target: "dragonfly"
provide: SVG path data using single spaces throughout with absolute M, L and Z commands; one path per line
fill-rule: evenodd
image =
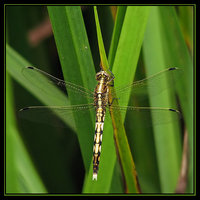
M 37 68 L 33 67 L 25 67 L 22 71 L 23 75 L 34 84 L 38 84 L 32 80 L 32 77 L 40 77 L 50 84 L 56 85 L 68 92 L 69 91 L 78 96 L 78 98 L 83 97 L 88 99 L 91 103 L 66 106 L 31 106 L 23 108 L 20 111 L 23 117 L 28 118 L 32 118 L 34 115 L 36 120 L 42 122 L 45 118 L 47 122 L 48 120 L 47 113 L 49 113 L 48 110 L 53 111 L 54 114 L 58 113 L 59 114 L 66 116 L 74 112 L 89 111 L 93 110 L 96 116 L 95 127 L 94 141 L 93 148 L 93 175 L 92 179 L 97 181 L 97 176 L 99 168 L 102 140 L 104 123 L 106 111 L 107 109 L 111 109 L 114 111 L 123 111 L 127 112 L 130 111 L 134 113 L 145 113 L 145 117 L 150 113 L 156 115 L 158 120 L 154 121 L 156 124 L 169 123 L 175 119 L 180 118 L 180 113 L 178 110 L 171 108 L 149 107 L 126 106 L 113 104 L 114 98 L 110 103 L 109 99 L 110 89 L 113 85 L 114 75 L 102 70 L 96 74 L 96 78 L 97 84 L 94 90 L 91 90 L 79 85 L 59 79 Z M 134 95 L 142 96 L 147 93 L 148 89 L 152 89 L 153 95 L 158 94 L 167 88 L 161 83 L 164 78 L 172 78 L 175 73 L 180 69 L 175 67 L 171 67 L 157 73 L 151 76 L 124 86 L 115 88 L 116 94 L 123 97 L 127 94 L 130 95 L 130 93 Z M 123 104 L 120 97 L 116 99 Z M 41 121 L 40 119 L 40 115 L 45 116 Z

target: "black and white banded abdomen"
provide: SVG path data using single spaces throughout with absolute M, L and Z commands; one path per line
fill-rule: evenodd
M 98 112 L 98 108 L 97 110 L 97 114 L 96 118 L 95 131 L 94 141 L 93 152 L 93 180 L 97 180 L 97 177 L 99 165 L 101 151 L 101 147 L 102 141 L 103 130 L 105 115 L 105 110 L 102 110 Z

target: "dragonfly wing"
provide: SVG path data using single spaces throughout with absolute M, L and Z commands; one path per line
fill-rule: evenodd
M 124 106 L 111 106 L 113 112 L 118 112 L 118 111 L 122 112 L 122 115 L 125 112 L 134 116 L 137 120 L 141 120 L 143 123 L 151 125 L 155 125 L 172 123 L 176 121 L 181 119 L 181 115 L 179 111 L 171 108 L 150 107 L 142 107 Z M 153 116 L 153 121 L 152 119 Z
M 19 111 L 19 117 L 26 120 L 40 123 L 49 124 L 47 125 L 62 127 L 66 126 L 66 124 L 70 126 L 73 126 L 74 122 L 73 113 L 77 112 L 81 113 L 85 113 L 86 111 L 89 115 L 89 112 L 93 110 L 94 114 L 95 113 L 93 104 L 80 104 L 82 105 L 66 106 L 32 106 L 24 108 L 20 110 Z
M 42 90 L 42 92 L 45 92 L 49 94 L 50 95 L 52 95 L 52 93 L 45 88 L 51 88 L 51 86 L 52 84 L 58 86 L 61 90 L 65 92 L 69 90 L 75 94 L 80 95 L 86 98 L 93 99 L 93 92 L 83 87 L 70 82 L 67 82 L 57 78 L 41 70 L 34 67 L 25 67 L 24 69 L 23 67 L 22 73 L 26 78 L 29 81 L 34 85 Z
M 131 84 L 127 85 L 123 87 L 119 87 L 115 88 L 115 90 L 119 98 L 124 97 L 127 93 L 128 95 L 130 94 L 134 96 L 144 97 L 148 97 L 148 92 L 150 88 L 151 94 L 151 95 L 155 95 L 159 94 L 163 91 L 165 90 L 169 87 L 174 88 L 174 83 L 178 78 L 181 72 L 182 71 L 178 68 L 174 67 L 173 68 L 169 68 L 162 71 L 147 78 L 137 81 L 136 81 Z M 162 81 L 166 79 L 168 82 L 168 84 L 166 84 L 166 83 Z

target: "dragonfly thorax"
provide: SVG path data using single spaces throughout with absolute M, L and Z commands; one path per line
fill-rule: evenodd
M 96 76 L 96 80 L 98 81 L 109 82 L 110 78 L 110 75 L 104 71 L 101 71 L 97 73 Z

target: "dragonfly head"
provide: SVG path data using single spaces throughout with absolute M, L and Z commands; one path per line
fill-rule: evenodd
M 110 75 L 104 71 L 101 71 L 96 74 L 96 79 L 97 81 L 104 80 L 106 82 L 108 82 L 110 79 Z

